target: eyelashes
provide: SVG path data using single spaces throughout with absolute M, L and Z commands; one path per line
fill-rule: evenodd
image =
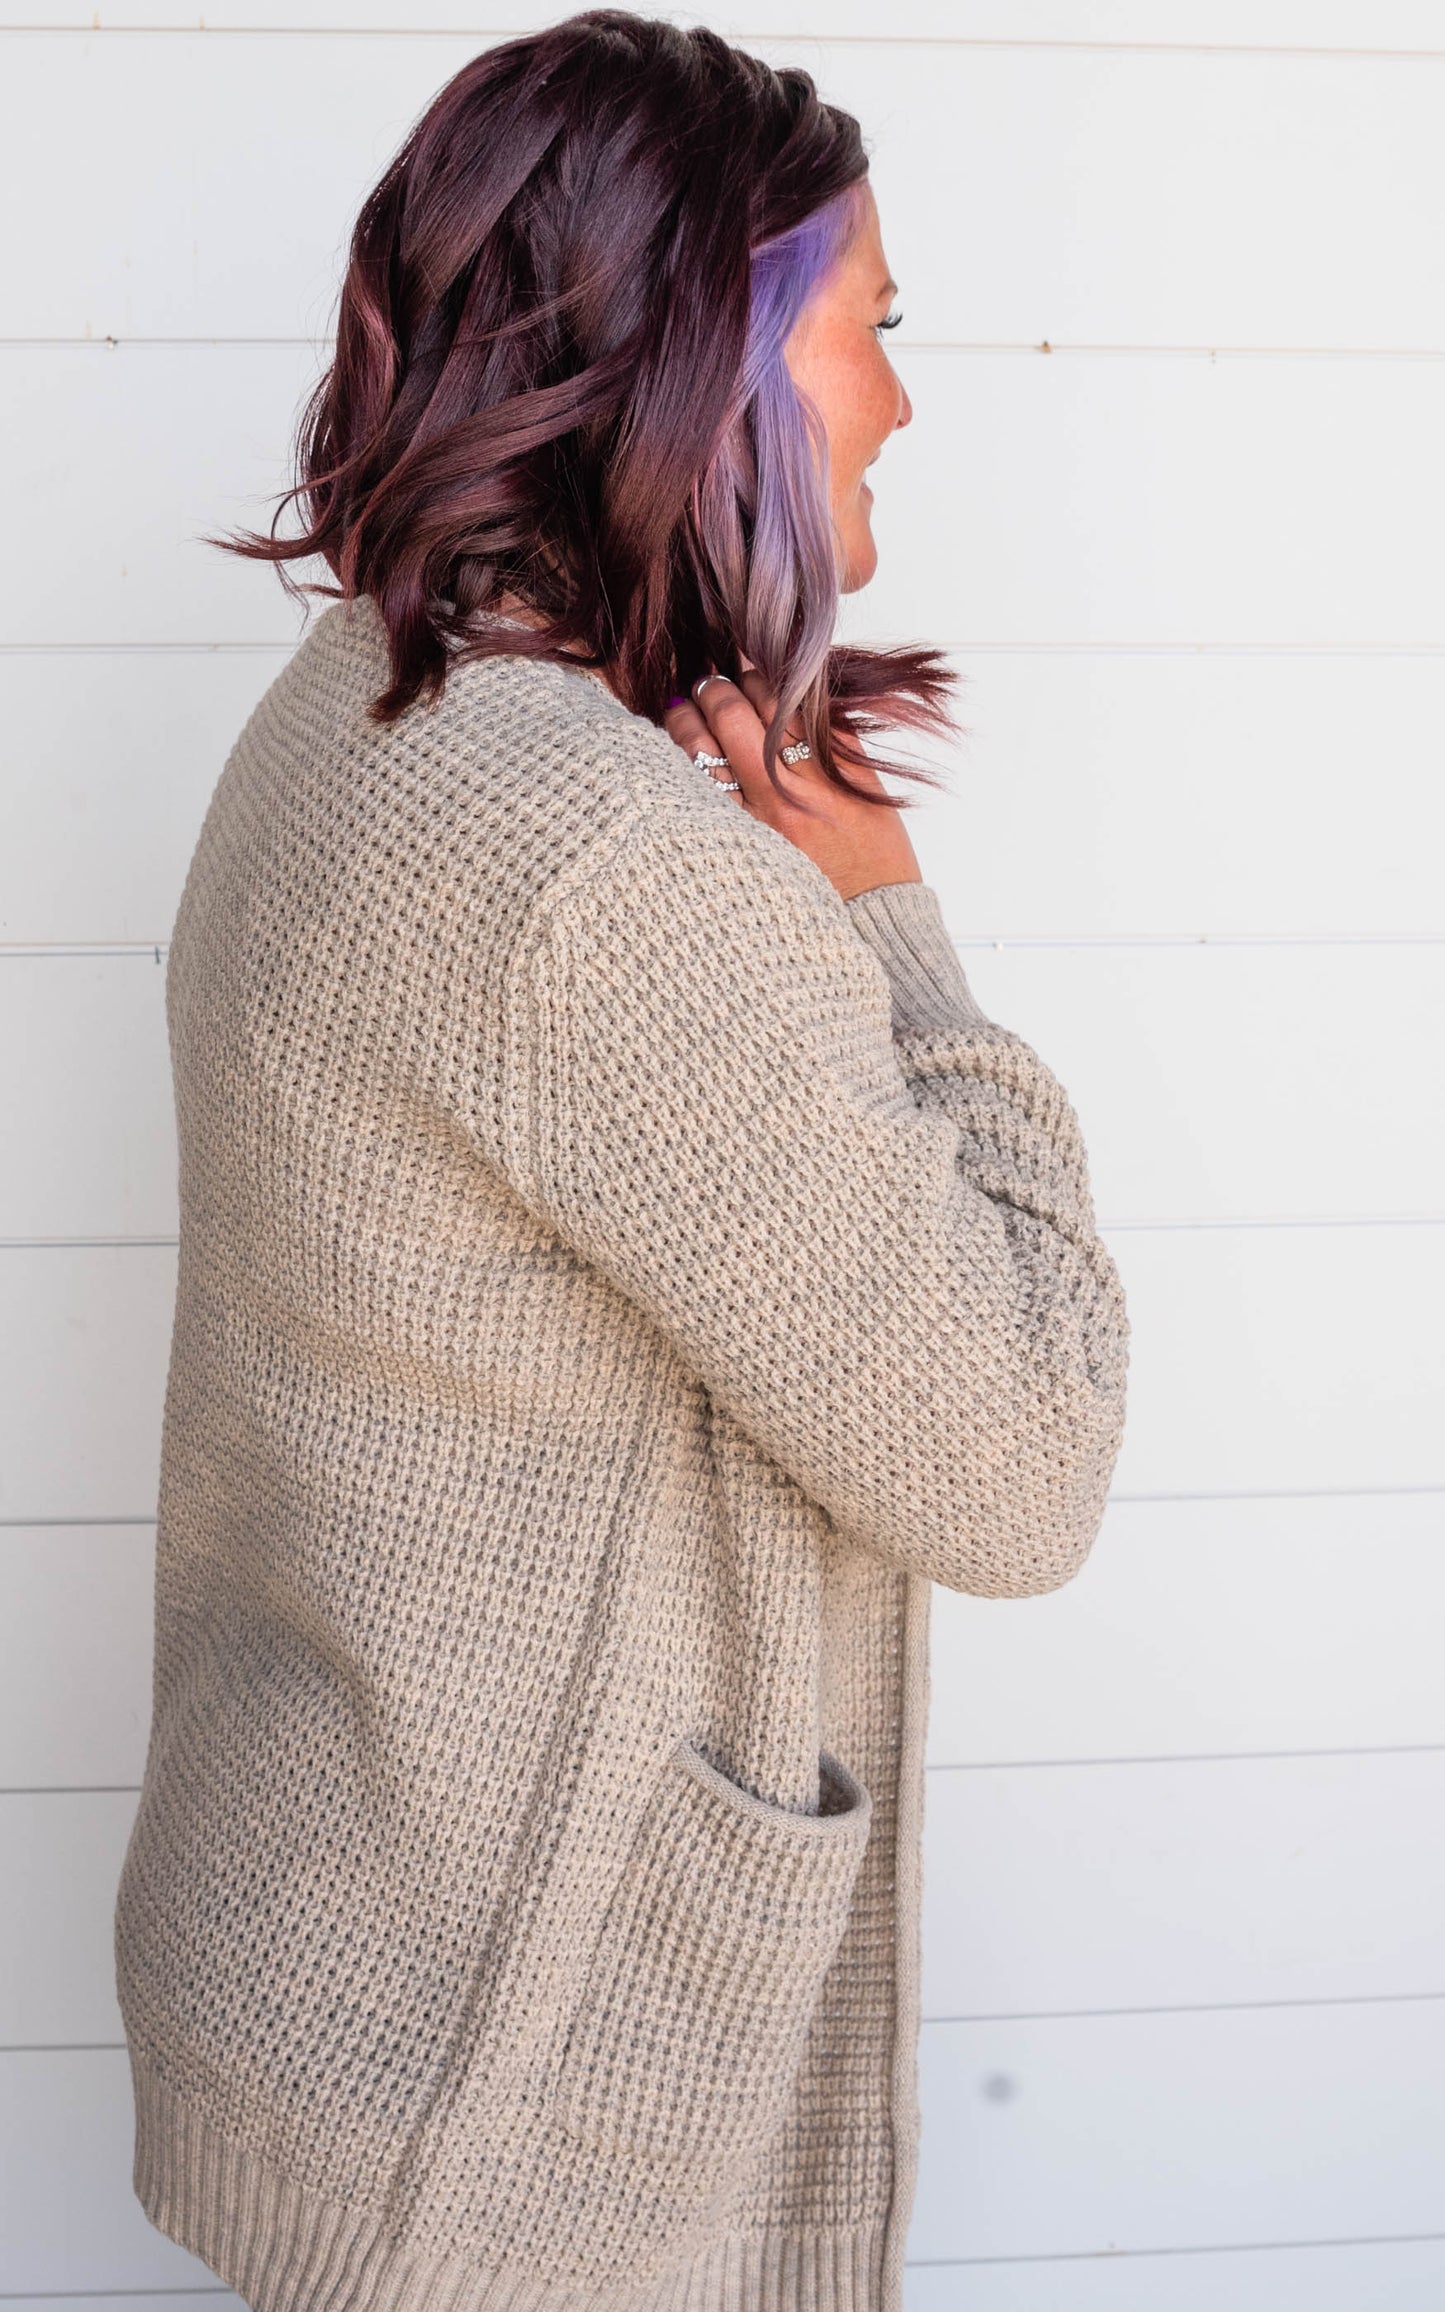
M 895 309 L 887 316 L 874 325 L 881 331 L 895 330 L 901 323 L 904 316 L 901 309 Z

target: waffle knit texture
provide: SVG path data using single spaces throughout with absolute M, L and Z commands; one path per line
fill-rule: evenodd
M 326 610 L 247 722 L 221 775 L 183 893 L 168 969 L 168 1005 L 180 1154 L 181 1242 L 158 1517 L 153 1714 L 142 1796 L 117 1895 L 115 1959 L 136 2097 L 135 2188 L 148 2215 L 262 2312 L 897 2312 L 917 2156 L 918 1935 L 929 1584 L 1000 1597 L 1053 1590 L 1077 1572 L 1095 1538 L 1122 1434 L 1128 1322 L 1067 1094 L 1032 1048 L 976 1005 L 928 885 L 886 884 L 851 900 L 587 674 L 508 657 L 455 667 L 441 700 L 381 729 L 363 711 L 386 680 L 384 636 L 367 601 Z

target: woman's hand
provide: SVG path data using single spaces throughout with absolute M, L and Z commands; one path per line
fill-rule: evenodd
M 718 676 L 706 678 L 700 692 L 666 710 L 664 728 L 690 759 L 700 751 L 725 756 L 739 785 L 737 800 L 744 809 L 782 833 L 809 856 L 846 900 L 880 884 L 923 880 L 903 814 L 859 801 L 836 786 L 809 759 L 794 766 L 779 764 L 779 780 L 808 807 L 798 808 L 779 796 L 763 765 L 763 737 L 774 706 L 760 673 L 745 671 L 739 684 Z M 865 767 L 850 768 L 849 776 L 886 794 L 878 775 Z

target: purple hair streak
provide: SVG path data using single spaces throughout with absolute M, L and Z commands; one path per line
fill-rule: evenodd
M 697 489 L 696 550 L 716 585 L 722 626 L 740 639 L 741 653 L 771 677 L 778 705 L 765 750 L 771 770 L 785 729 L 805 702 L 826 714 L 826 675 L 838 598 L 838 575 L 827 503 L 827 451 L 822 429 L 792 382 L 785 358 L 785 344 L 810 299 L 845 253 L 859 223 L 856 184 L 751 254 L 749 330 L 738 386 L 738 413 Z
M 849 244 L 868 163 L 856 120 L 822 101 L 806 72 L 772 69 L 711 33 L 602 8 L 483 52 L 439 92 L 360 211 L 342 289 L 334 358 L 302 417 L 294 484 L 269 530 L 214 542 L 277 566 L 290 592 L 374 597 L 389 634 L 392 682 L 369 709 L 383 723 L 438 695 L 454 660 L 516 652 L 602 668 L 625 705 L 653 721 L 710 666 L 756 665 L 779 702 L 766 749 L 771 770 L 785 722 L 802 729 L 822 770 L 850 789 L 845 765 L 867 761 L 934 784 L 932 773 L 868 756 L 863 740 L 893 725 L 948 730 L 951 675 L 936 649 L 873 651 L 831 645 L 839 591 L 822 430 L 792 383 L 783 349 L 799 314 Z M 536 625 L 498 627 L 490 617 L 506 599 L 530 605 Z M 318 556 L 337 583 L 302 585 L 286 566 Z M 277 535 L 290 504 L 303 515 L 299 535 Z

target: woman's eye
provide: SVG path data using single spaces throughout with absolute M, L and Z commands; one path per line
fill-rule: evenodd
M 895 309 L 887 316 L 879 321 L 875 326 L 880 330 L 892 330 L 899 326 L 903 318 L 902 309 Z

